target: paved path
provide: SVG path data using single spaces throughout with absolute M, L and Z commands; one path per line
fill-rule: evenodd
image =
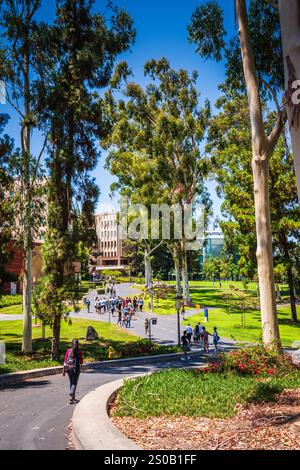
M 68 378 L 61 375 L 29 380 L 17 385 L 12 385 L 0 390 L 0 450 L 64 450 L 66 446 L 66 429 L 70 422 L 74 409 L 68 402 Z M 159 370 L 170 367 L 182 368 L 187 362 L 179 360 L 159 364 L 125 366 L 94 370 L 82 373 L 80 377 L 77 395 L 79 399 L 96 388 L 104 384 L 127 376 Z M 190 367 L 196 367 L 205 363 L 205 358 L 200 356 L 187 363 Z
M 152 326 L 152 339 L 153 341 L 163 345 L 176 345 L 178 341 L 177 324 L 177 315 L 154 315 L 149 312 L 138 312 L 136 315 L 135 320 L 132 321 L 131 328 L 127 330 L 133 334 L 141 337 L 146 338 L 144 326 L 146 318 L 154 317 L 158 318 L 158 322 L 156 326 Z M 97 294 L 96 290 L 90 292 L 88 296 L 91 301 L 90 313 L 88 313 L 86 309 L 80 310 L 79 312 L 70 314 L 72 318 L 85 319 L 95 321 L 103 321 L 117 324 L 117 314 L 113 317 L 108 312 L 100 315 L 95 313 L 94 304 L 94 299 Z M 120 284 L 116 286 L 118 296 L 123 297 L 131 296 L 135 295 L 139 296 L 141 292 L 140 290 L 128 284 Z M 23 318 L 22 315 L 0 315 L 0 321 L 20 320 Z M 186 310 L 185 319 L 200 312 L 196 309 Z M 226 345 L 234 345 L 236 343 L 232 340 L 221 338 L 221 343 L 223 342 L 225 347 Z M 101 298 L 109 298 L 109 294 L 97 296 Z M 181 320 L 181 334 L 184 328 Z

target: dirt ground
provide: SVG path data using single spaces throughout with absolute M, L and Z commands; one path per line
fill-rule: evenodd
M 280 395 L 275 403 L 251 404 L 244 406 L 238 406 L 238 413 L 234 418 L 224 419 L 217 419 L 182 417 L 159 417 L 142 420 L 129 417 L 122 418 L 116 417 L 111 418 L 115 426 L 125 435 L 143 449 L 148 450 L 259 450 L 300 450 L 300 389 L 296 390 L 286 390 Z

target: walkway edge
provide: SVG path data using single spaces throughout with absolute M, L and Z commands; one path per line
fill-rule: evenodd
M 183 353 L 174 353 L 168 354 L 149 356 L 135 357 L 115 360 L 86 363 L 82 366 L 82 370 L 97 369 L 111 367 L 123 366 L 137 364 L 145 364 L 155 362 L 159 362 L 162 360 L 178 359 L 179 357 L 183 357 Z M 29 379 L 61 374 L 63 370 L 63 366 L 55 366 L 57 367 L 43 368 L 4 374 L 0 374 L 0 386 L 22 382 Z M 189 356 L 199 355 L 201 351 L 190 351 Z
M 109 406 L 114 400 L 119 389 L 123 387 L 125 380 L 135 379 L 146 375 L 150 375 L 154 372 L 148 372 L 131 376 L 108 383 L 97 388 L 85 396 L 76 407 L 72 419 L 72 437 L 75 450 L 108 450 L 112 451 L 129 450 L 143 450 L 131 440 L 126 437 L 115 427 L 110 418 L 108 412 Z M 205 365 L 200 365 L 199 368 L 205 368 Z
M 76 450 L 141 450 L 138 446 L 118 431 L 111 421 L 108 415 L 108 407 L 115 397 L 117 392 L 123 385 L 123 378 L 104 385 L 96 389 L 85 396 L 76 407 L 72 419 L 72 436 L 74 445 Z

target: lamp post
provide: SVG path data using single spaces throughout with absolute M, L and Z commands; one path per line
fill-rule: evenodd
M 176 298 L 176 302 L 177 318 L 177 324 L 178 342 L 178 343 L 179 348 L 181 344 L 180 331 L 180 312 L 182 296 L 177 294 Z

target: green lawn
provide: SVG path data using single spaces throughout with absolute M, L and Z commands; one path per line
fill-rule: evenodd
M 169 369 L 147 376 L 135 379 L 127 380 L 118 395 L 118 405 L 113 414 L 117 416 L 130 416 L 141 419 L 158 416 L 186 416 L 216 418 L 226 418 L 234 416 L 237 411 L 237 404 L 244 404 L 251 402 L 272 401 L 276 399 L 276 395 L 285 389 L 300 388 L 300 371 L 295 371 L 280 377 L 274 377 L 261 380 L 251 376 L 243 376 L 231 373 L 226 374 L 212 373 L 206 374 L 202 372 Z
M 194 305 L 200 305 L 201 308 L 206 307 L 225 308 L 224 298 L 224 294 L 229 292 L 229 286 L 233 285 L 237 288 L 243 290 L 244 288 L 242 282 L 222 281 L 222 288 L 219 287 L 218 283 L 216 283 L 214 288 L 212 281 L 190 281 L 190 288 L 191 300 Z M 153 313 L 163 315 L 176 314 L 175 303 L 175 292 L 168 294 L 166 299 L 158 299 L 158 301 L 154 295 L 154 306 Z M 248 286 L 248 293 L 255 299 L 257 299 L 257 285 L 251 282 Z M 281 285 L 281 292 L 283 300 L 286 300 L 288 292 L 287 290 L 287 286 Z M 149 296 L 145 296 L 145 309 L 148 309 L 148 304 L 150 300 Z M 134 286 L 141 290 L 141 295 L 142 295 L 145 287 Z M 167 284 L 176 286 L 174 282 L 167 283 Z M 190 308 L 186 308 L 187 312 Z
M 7 360 L 7 364 L 0 367 L 0 374 L 20 370 L 25 370 L 43 367 L 50 367 L 62 364 L 65 351 L 69 347 L 73 338 L 79 338 L 86 362 L 90 362 L 125 357 L 154 354 L 177 351 L 177 348 L 154 345 L 150 345 L 149 342 L 131 334 L 127 330 L 105 322 L 96 322 L 78 319 L 72 319 L 72 324 L 63 321 L 61 329 L 61 353 L 59 362 L 54 362 L 50 360 L 51 340 L 51 332 L 50 328 L 46 327 L 46 340 L 41 339 L 42 334 L 40 326 L 33 328 L 33 346 L 34 354 L 27 356 L 20 354 L 20 350 L 22 339 L 22 321 L 6 321 L 0 322 L 0 341 L 6 342 Z M 99 340 L 91 342 L 86 342 L 85 337 L 88 326 L 93 326 L 99 335 Z
M 256 342 L 261 340 L 261 321 L 260 312 L 256 311 L 246 314 L 245 319 L 245 326 L 243 327 L 241 323 L 241 315 L 233 313 L 229 314 L 222 309 L 217 310 L 209 310 L 209 321 L 205 325 L 210 333 L 214 332 L 212 327 L 217 326 L 219 335 L 225 338 L 231 338 L 237 341 Z M 282 342 L 284 346 L 291 346 L 294 341 L 300 341 L 300 322 L 296 324 L 291 323 L 290 318 L 290 307 L 280 307 L 278 310 L 279 325 Z M 200 321 L 203 325 L 204 318 L 202 313 L 192 316 L 183 323 L 187 325 L 189 322 L 193 327 Z M 300 319 L 300 305 L 296 308 Z
M 16 296 L 8 295 L 1 295 L 0 298 L 0 314 L 22 314 L 22 296 L 20 295 L 14 295 Z

